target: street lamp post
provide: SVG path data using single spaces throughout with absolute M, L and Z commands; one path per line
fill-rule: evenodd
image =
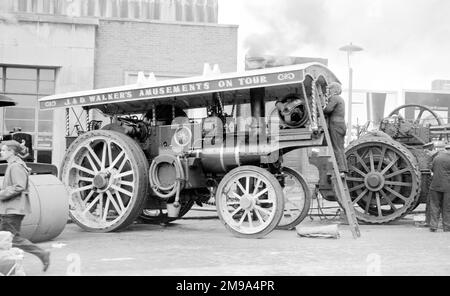
M 350 61 L 350 57 L 352 53 L 357 51 L 361 51 L 364 49 L 360 47 L 355 45 L 354 46 L 351 42 L 349 45 L 346 45 L 340 48 L 339 49 L 339 50 L 347 52 L 347 57 L 349 73 L 349 83 L 348 104 L 348 117 L 347 138 L 347 144 L 349 143 L 351 139 L 352 127 L 352 80 L 353 72 Z

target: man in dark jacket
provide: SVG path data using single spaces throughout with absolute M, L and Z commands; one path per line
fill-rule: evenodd
M 344 174 L 348 172 L 347 164 L 345 156 L 345 149 L 344 147 L 346 131 L 347 128 L 345 122 L 345 104 L 343 99 L 340 95 L 342 91 L 340 83 L 333 82 L 328 85 L 329 98 L 327 103 L 323 110 L 324 113 L 327 117 L 328 127 L 332 146 L 334 150 L 337 163 L 341 174 Z
M 432 181 L 430 185 L 429 207 L 430 223 L 430 231 L 436 232 L 438 228 L 439 219 L 442 212 L 443 230 L 446 231 L 450 231 L 450 145 L 446 145 L 444 151 L 440 152 L 433 160 L 431 169 L 433 174 Z
M 2 187 L 0 191 L 0 231 L 10 231 L 14 235 L 13 240 L 13 247 L 19 248 L 36 256 L 43 262 L 43 270 L 46 271 L 49 265 L 50 253 L 33 244 L 28 240 L 20 236 L 21 223 L 25 216 L 31 212 L 31 208 L 28 193 L 29 181 L 28 179 L 30 170 L 23 161 L 17 155 L 22 148 L 18 142 L 14 140 L 5 141 L 0 144 L 1 148 L 0 155 L 2 160 L 6 160 L 8 164 L 3 181 Z

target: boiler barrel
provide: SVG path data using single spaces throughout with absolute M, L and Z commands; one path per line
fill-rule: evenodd
M 65 187 L 59 179 L 53 175 L 30 175 L 29 196 L 31 207 L 31 214 L 26 215 L 22 223 L 21 232 L 21 236 L 26 238 L 35 243 L 51 240 L 61 234 L 66 225 L 69 215 L 69 197 Z M 1 177 L 0 182 L 2 182 L 3 177 Z

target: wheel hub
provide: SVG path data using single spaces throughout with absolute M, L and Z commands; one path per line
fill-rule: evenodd
M 94 177 L 93 182 L 94 187 L 101 190 L 106 188 L 108 186 L 109 182 L 109 174 L 105 173 L 106 172 L 101 172 Z
M 253 209 L 254 205 L 255 205 L 255 201 L 253 197 L 249 195 L 245 195 L 241 198 L 240 203 L 240 207 L 244 209 L 245 210 L 249 210 Z
M 383 189 L 385 178 L 384 180 L 384 176 L 381 173 L 377 172 L 371 172 L 367 174 L 364 181 L 367 188 L 371 191 L 379 191 L 382 187 Z

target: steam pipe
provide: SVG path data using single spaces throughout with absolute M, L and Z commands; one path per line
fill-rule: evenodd
M 259 135 L 265 136 L 266 131 L 265 128 L 265 88 L 250 88 L 250 99 L 251 117 L 257 122 L 253 122 L 252 126 Z

